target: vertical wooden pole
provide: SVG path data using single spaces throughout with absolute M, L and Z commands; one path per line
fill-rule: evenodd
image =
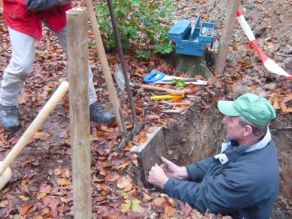
M 224 70 L 225 67 L 227 54 L 230 42 L 231 42 L 233 31 L 236 19 L 236 12 L 240 4 L 240 0 L 227 0 L 226 10 L 226 14 L 223 27 L 222 33 L 220 39 L 218 51 L 216 59 L 215 70 L 215 75 L 222 74 Z
M 67 11 L 67 24 L 68 53 L 69 89 L 70 123 L 72 146 L 72 169 L 74 218 L 79 219 L 92 219 L 91 187 L 91 178 L 90 145 L 90 130 L 89 113 L 88 90 L 88 28 L 88 16 L 85 8 L 75 8 Z

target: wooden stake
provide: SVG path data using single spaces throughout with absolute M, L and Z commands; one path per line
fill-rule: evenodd
M 221 37 L 220 38 L 219 46 L 217 55 L 216 59 L 215 70 L 215 75 L 218 75 L 223 73 L 225 67 L 227 54 L 230 42 L 231 42 L 234 27 L 236 19 L 236 12 L 239 7 L 240 3 L 240 0 L 227 0 L 226 13 L 224 24 Z
M 67 24 L 68 53 L 69 89 L 70 123 L 72 146 L 72 169 L 74 218 L 91 219 L 92 215 L 91 186 L 90 133 L 89 109 L 88 92 L 88 16 L 85 8 L 74 8 L 66 12 L 68 25 Z

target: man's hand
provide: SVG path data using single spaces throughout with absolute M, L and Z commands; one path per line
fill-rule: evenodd
M 163 162 L 161 166 L 163 169 L 166 175 L 167 176 L 171 178 L 184 179 L 188 178 L 188 174 L 186 168 L 187 167 L 181 167 L 177 165 L 163 157 L 161 157 L 161 158 Z
M 148 181 L 150 183 L 162 189 L 164 188 L 164 186 L 169 178 L 166 175 L 161 167 L 157 164 L 155 164 L 151 169 L 149 172 Z

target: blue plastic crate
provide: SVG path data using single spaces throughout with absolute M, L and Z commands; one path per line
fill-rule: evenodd
M 200 16 L 198 16 L 195 21 L 193 27 L 190 21 L 186 20 L 181 20 L 176 23 L 171 29 L 168 35 L 169 39 L 175 41 L 176 45 L 176 53 L 179 54 L 189 55 L 196 56 L 203 56 L 206 45 L 210 44 L 212 46 L 214 41 L 215 29 L 215 25 L 212 23 L 204 22 L 200 23 Z
M 215 24 L 211 23 L 203 22 L 201 28 L 201 30 L 199 34 L 199 38 L 200 38 L 202 42 L 213 44 L 214 40 L 214 34 L 215 28 Z
M 180 20 L 174 25 L 173 25 L 168 34 L 169 39 L 175 41 L 179 39 L 184 38 L 188 35 L 189 35 L 190 30 L 191 26 L 191 22 L 187 20 Z

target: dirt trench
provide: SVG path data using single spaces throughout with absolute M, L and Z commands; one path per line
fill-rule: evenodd
M 225 134 L 224 128 L 221 122 L 222 116 L 214 105 L 204 109 L 196 101 L 193 106 L 189 109 L 184 118 L 169 125 L 168 128 L 164 128 L 159 135 L 159 140 L 152 142 L 150 150 L 143 155 L 143 159 L 147 160 L 151 156 L 153 160 L 150 162 L 156 162 L 159 157 L 154 154 L 161 154 L 167 158 L 180 165 L 185 165 L 202 159 L 208 156 L 215 154 L 218 147 L 224 138 Z M 272 218 L 279 219 L 291 218 L 292 216 L 290 195 L 292 191 L 292 157 L 290 156 L 292 149 L 292 138 L 291 133 L 292 115 L 288 116 L 278 115 L 277 119 L 271 123 L 270 129 L 274 140 L 278 149 L 278 154 L 280 165 L 280 192 L 278 200 L 274 207 Z M 144 174 L 149 172 L 149 168 L 154 164 L 146 164 L 144 167 Z

